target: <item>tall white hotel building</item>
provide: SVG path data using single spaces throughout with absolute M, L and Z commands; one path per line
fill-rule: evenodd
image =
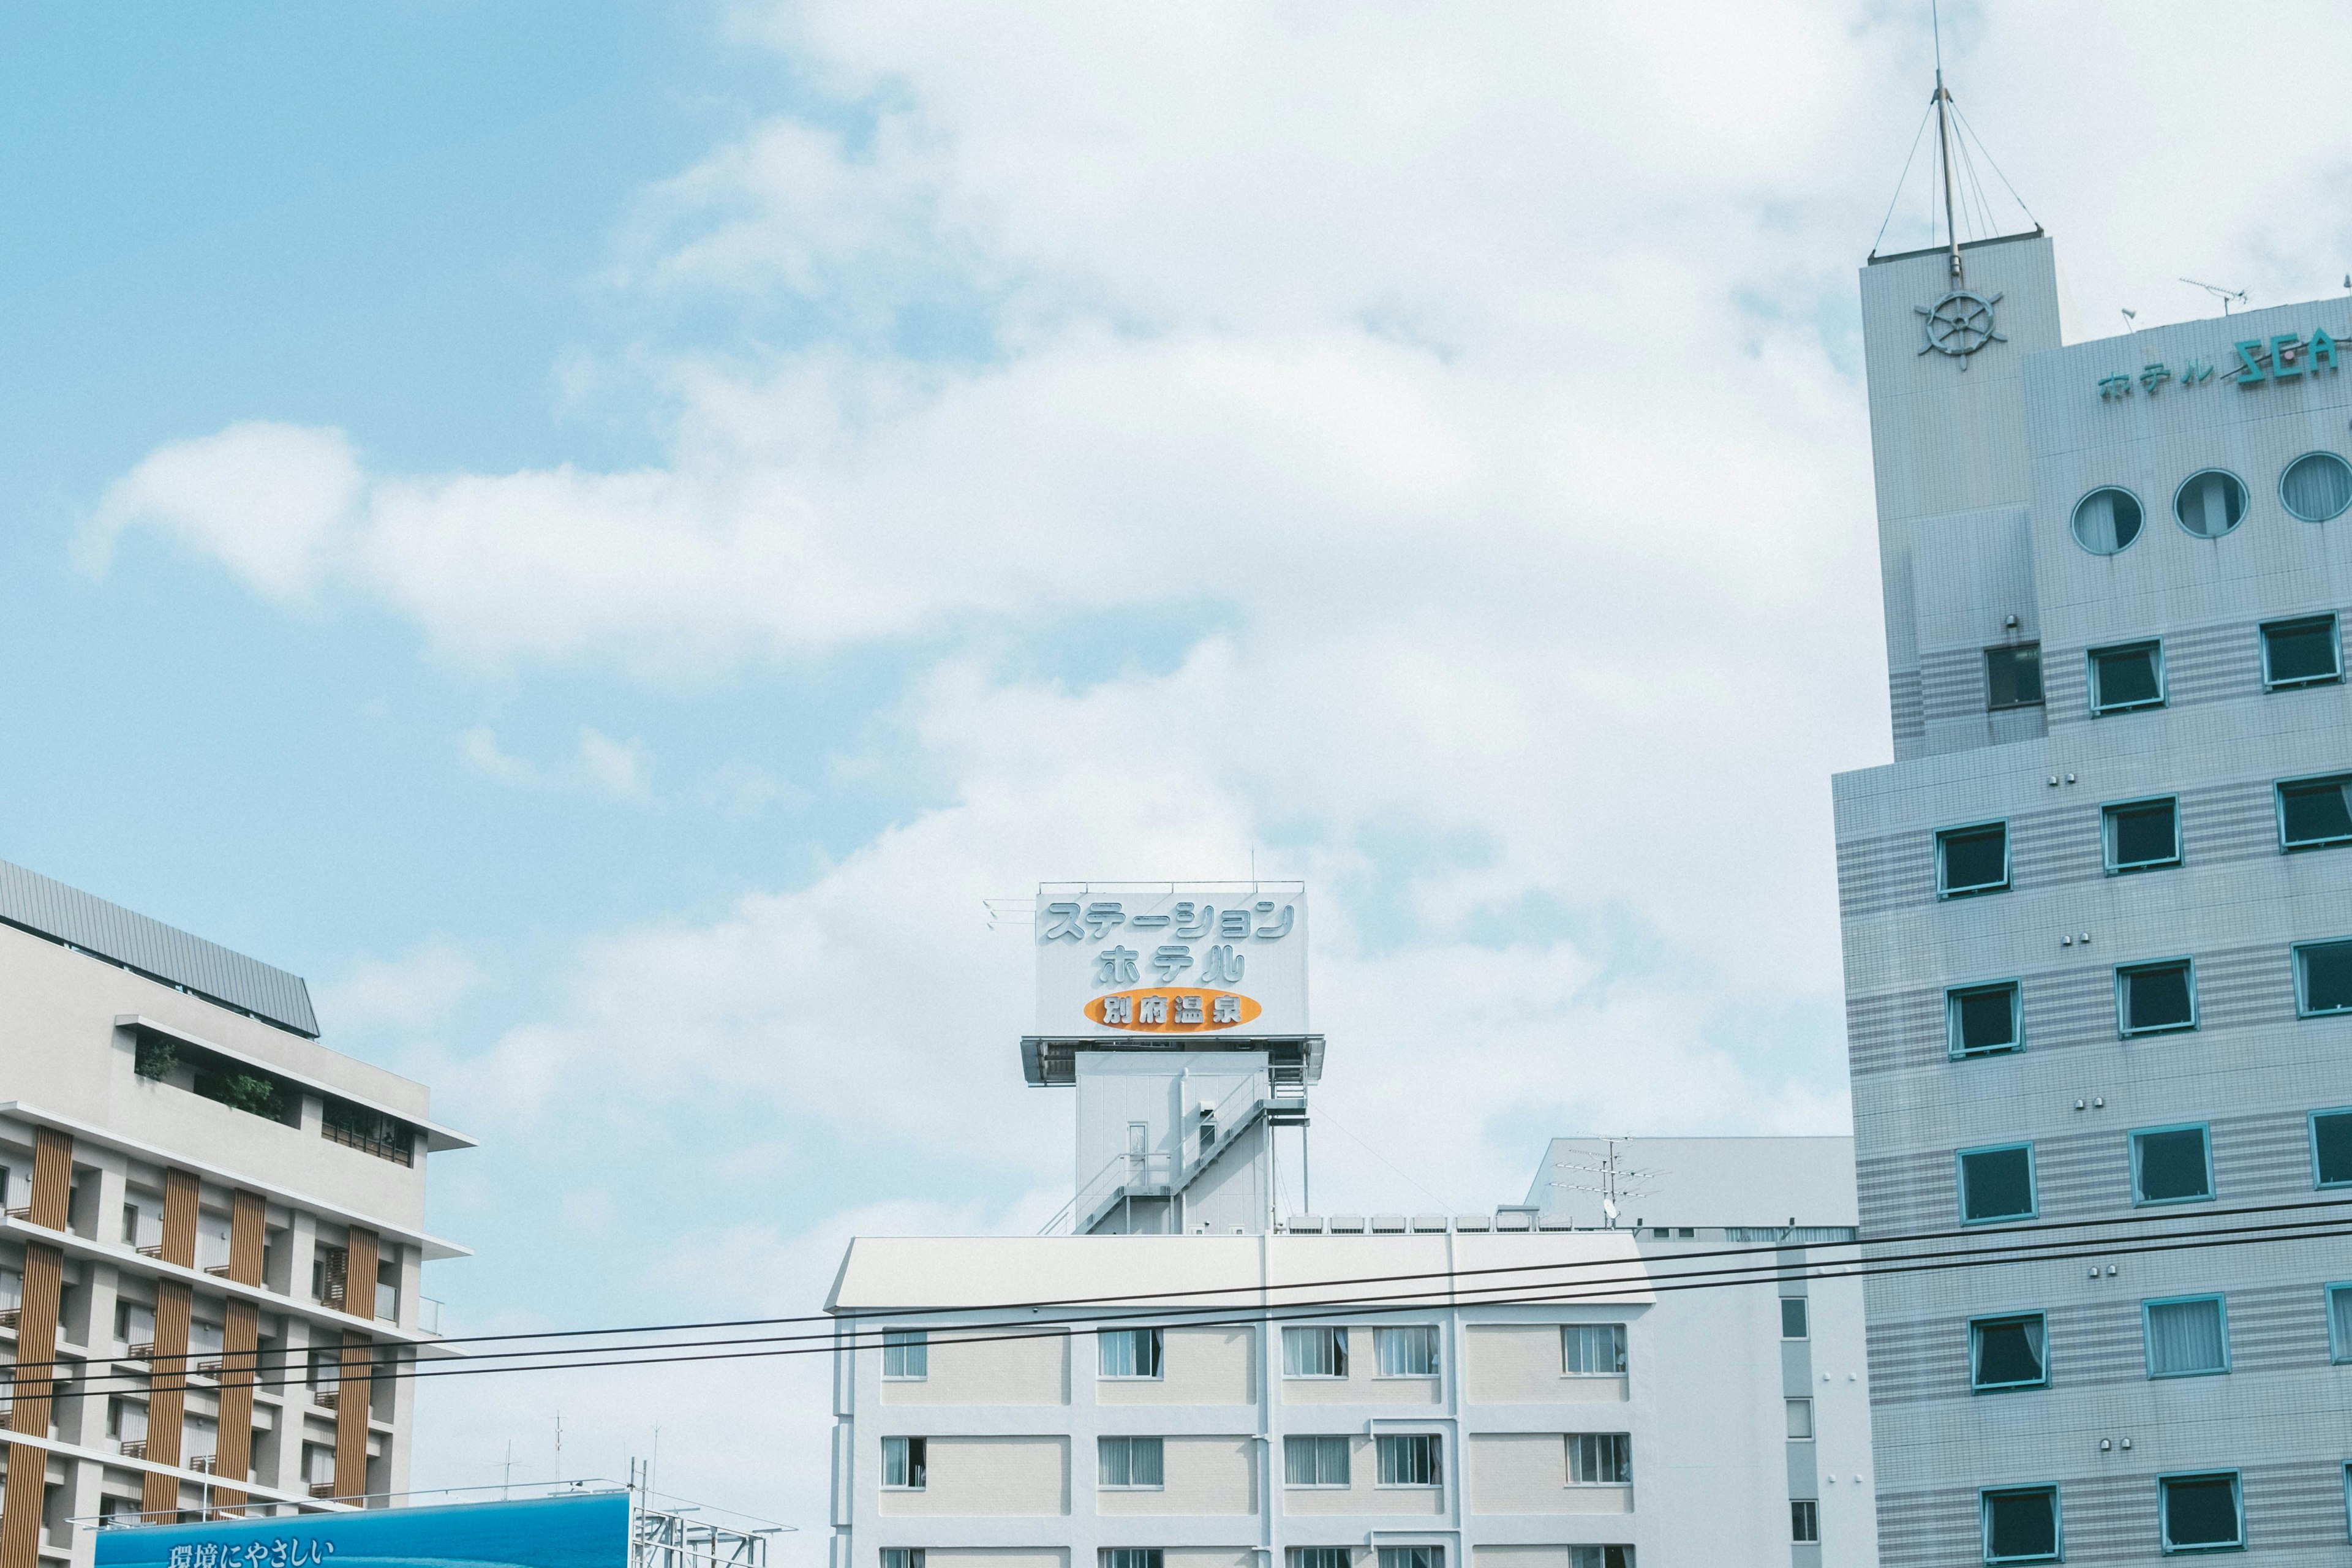
M 1865 1237 L 1960 1229 L 1996 1244 L 2008 1226 L 2108 1219 L 2058 1259 L 1871 1279 L 1867 1289 L 1881 1554 L 1886 1566 L 2150 1562 L 2168 1555 L 2240 1551 L 2277 1564 L 2347 1561 L 2347 1468 L 2352 1450 L 2352 1245 L 2341 1239 L 2161 1253 L 2116 1252 L 2124 1238 L 2231 1208 L 2323 1199 L 2352 1181 L 2352 727 L 2339 618 L 2352 600 L 2352 381 L 2339 364 L 2352 314 L 2342 296 L 2067 344 L 2052 242 L 2040 233 L 1874 260 L 1861 272 L 1895 760 L 1834 781 L 1861 1219 Z

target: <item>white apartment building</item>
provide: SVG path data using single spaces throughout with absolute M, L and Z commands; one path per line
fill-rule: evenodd
M 1303 953 L 1286 970 L 1257 945 L 1303 937 L 1303 889 L 1258 883 L 1223 892 L 1249 919 L 1228 924 L 1213 889 L 1055 889 L 1041 903 L 1038 942 L 1071 942 L 1050 964 L 1098 980 L 1063 997 L 1055 967 L 1041 962 L 1041 1029 L 1023 1042 L 1030 1081 L 1076 1089 L 1078 1158 L 1069 1234 L 1016 1238 L 857 1238 L 846 1253 L 827 1308 L 838 1318 L 830 1568 L 1621 1568 L 1696 1562 L 1732 1568 L 1875 1568 L 1869 1402 L 1860 1288 L 1807 1249 L 1854 1238 L 1853 1151 L 1847 1139 L 1556 1141 L 1524 1205 L 1467 1215 L 1284 1214 L 1275 1173 L 1276 1128 L 1303 1126 L 1324 1043 L 1303 1030 Z M 1120 951 L 1134 928 L 1227 937 L 1237 951 L 1212 961 L 1228 984 L 1260 985 L 1232 1032 L 1214 1030 L 1216 989 L 1145 984 L 1128 961 L 1147 951 L 1180 983 L 1186 967 L 1158 934 Z M 1163 995 L 1167 1030 L 1057 1030 L 1057 1003 L 1095 1020 L 1120 984 Z M 1164 1038 L 1187 1016 L 1204 1026 Z
M 76 1522 L 120 1513 L 189 1519 L 221 1510 L 345 1506 L 405 1487 L 413 1381 L 373 1374 L 436 1352 L 437 1316 L 420 1293 L 422 1264 L 464 1251 L 423 1231 L 426 1154 L 472 1142 L 430 1120 L 426 1089 L 323 1047 L 303 980 L 9 864 L 0 866 L 0 1353 L 13 1365 L 0 1500 L 0 1568 L 89 1563 L 91 1531 Z

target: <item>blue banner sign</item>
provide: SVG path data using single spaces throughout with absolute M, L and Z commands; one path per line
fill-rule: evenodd
M 631 1500 L 625 1491 L 480 1504 L 368 1510 L 102 1530 L 95 1535 L 96 1568 L 628 1568 Z

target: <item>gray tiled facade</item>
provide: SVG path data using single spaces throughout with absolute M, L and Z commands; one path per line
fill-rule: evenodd
M 1954 286 L 1944 251 L 1877 260 L 1862 276 L 1895 762 L 1835 779 L 1836 836 L 1861 1215 L 1865 1239 L 1960 1229 L 1959 1151 L 2030 1143 L 2036 1223 L 2116 1219 L 2053 1257 L 1874 1277 L 1866 1290 L 1880 1552 L 1887 1568 L 1979 1563 L 1984 1489 L 2055 1485 L 2066 1563 L 2150 1562 L 2161 1556 L 2159 1476 L 2228 1471 L 2239 1476 L 2245 1553 L 2279 1565 L 2347 1562 L 2352 1367 L 2332 1363 L 2325 1287 L 2352 1279 L 2352 1242 L 2340 1237 L 2156 1252 L 2116 1251 L 2132 1237 L 2250 1224 L 2221 1211 L 2319 1200 L 2309 1113 L 2352 1104 L 2352 1015 L 2299 1016 L 2294 944 L 2352 935 L 2352 847 L 2284 850 L 2274 788 L 2279 780 L 2352 771 L 2352 687 L 2264 690 L 2263 625 L 2352 610 L 2352 515 L 2302 521 L 2284 507 L 2280 475 L 2305 453 L 2352 454 L 2352 374 L 2297 355 L 2294 376 L 2240 385 L 2239 341 L 2352 333 L 2352 304 L 2343 297 L 2065 344 L 2053 244 L 2040 234 L 1965 247 L 1965 288 L 1996 300 L 1998 340 L 1964 358 L 1926 352 L 1922 313 Z M 2203 1293 L 2224 1297 L 2230 1370 L 2213 1376 L 2149 1377 L 2141 1303 Z M 2136 1206 L 2130 1132 L 2192 1122 L 2209 1127 L 2212 1197 L 2200 1205 Z M 1969 1320 L 2043 1313 L 2047 1387 L 1971 1393 Z M 2126 1038 L 2117 1024 L 2116 966 L 2193 960 L 2195 1028 Z M 2102 807 L 2161 795 L 2177 798 L 2180 864 L 2122 875 L 2104 868 Z M 1956 1060 L 1948 1048 L 1947 991 L 2011 982 L 2021 988 L 2021 1049 Z M 2159 638 L 2165 704 L 2095 717 L 2089 650 Z M 1937 831 L 2005 822 L 2010 880 L 2001 891 L 1938 897 Z M 2174 519 L 2175 489 L 2209 468 L 2235 473 L 2249 495 L 2242 523 L 2218 539 L 2195 536 Z M 2078 499 L 2105 485 L 2131 490 L 2144 511 L 2138 538 L 2111 555 L 2084 549 L 2069 527 Z M 2043 701 L 1990 711 L 1986 650 L 2039 644 Z M 1989 1225 L 1966 1245 L 1992 1245 L 2011 1226 Z

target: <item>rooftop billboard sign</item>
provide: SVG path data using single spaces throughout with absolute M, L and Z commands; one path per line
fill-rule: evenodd
M 1307 898 L 1300 881 L 1186 884 L 1045 884 L 1038 893 L 1035 920 L 1039 1037 L 1046 1039 L 1124 1039 L 1171 1047 L 1231 1038 L 1295 1037 L 1307 1034 Z
M 615 1491 L 467 1505 L 357 1510 L 219 1521 L 205 1523 L 104 1529 L 95 1538 L 95 1568 L 627 1568 L 630 1552 L 630 1497 Z

